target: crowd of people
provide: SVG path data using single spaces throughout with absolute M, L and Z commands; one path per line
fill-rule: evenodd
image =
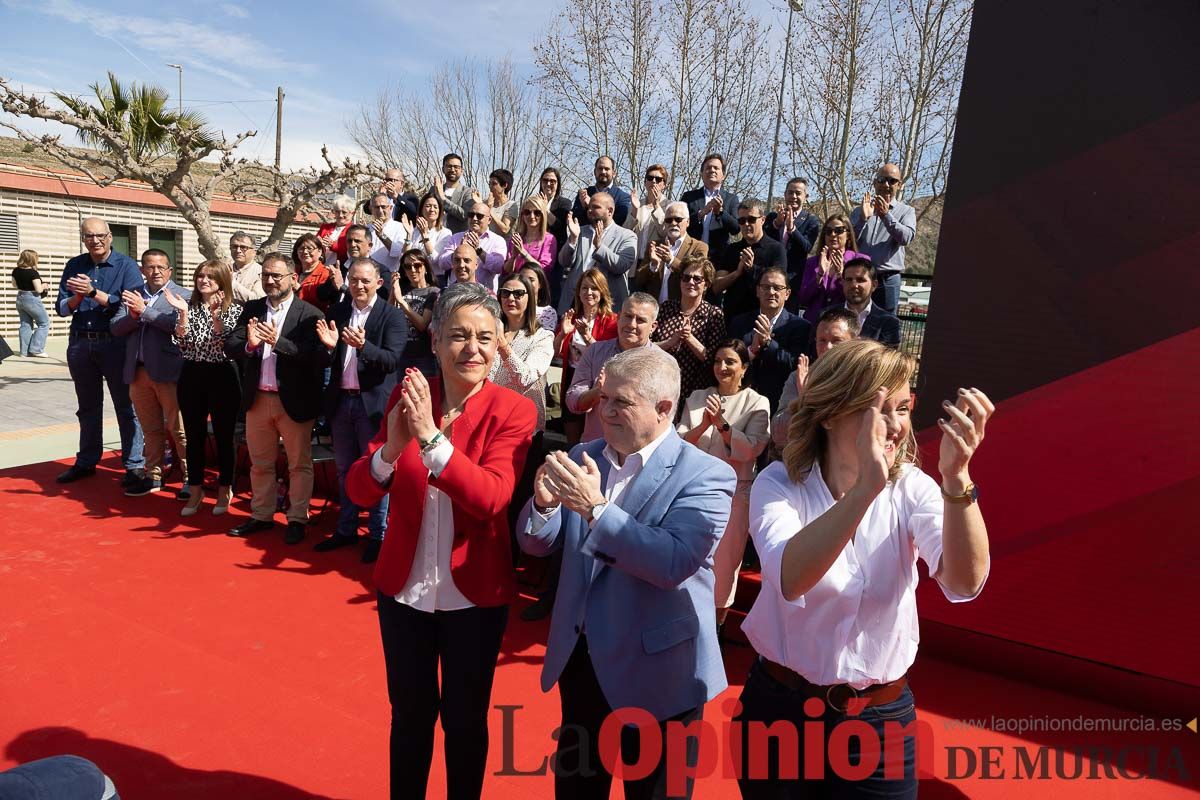
M 943 406 L 940 483 L 919 469 L 911 424 L 913 359 L 901 352 L 896 305 L 905 249 L 916 233 L 913 209 L 898 200 L 900 171 L 886 163 L 859 207 L 820 218 L 807 208 L 807 181 L 793 179 L 777 209 L 724 188 L 724 158 L 713 152 L 700 163 L 701 186 L 669 199 L 667 169 L 651 164 L 641 192 L 617 188 L 612 158 L 596 159 L 593 184 L 566 198 L 557 169 L 544 170 L 537 194 L 514 198 L 512 173 L 496 168 L 484 193 L 463 184 L 463 159 L 446 154 L 441 175 L 422 197 L 407 191 L 401 170 L 388 169 L 377 193 L 361 203 L 339 195 L 330 222 L 297 238 L 290 253 L 257 253 L 255 239 L 239 231 L 230 240 L 230 261 L 205 260 L 181 287 L 167 253 L 149 248 L 138 262 L 114 250 L 107 222 L 91 217 L 80 224 L 84 251 L 64 268 L 56 311 L 71 318 L 68 362 L 79 401 L 80 449 L 60 484 L 92 476 L 100 457 L 103 384 L 117 410 L 127 496 L 162 491 L 172 450 L 182 517 L 204 512 L 208 453 L 216 453 L 215 515 L 230 511 L 239 418 L 250 463 L 250 514 L 227 531 L 238 538 L 270 532 L 283 505 L 287 545 L 306 539 L 313 482 L 313 430 L 331 437 L 340 494 L 338 521 L 314 547 L 319 553 L 363 543 L 362 561 L 374 562 L 391 715 L 391 796 L 424 797 L 437 720 L 444 729 L 449 797 L 478 798 L 483 790 L 492 677 L 516 587 L 514 565 L 521 552 L 551 559 L 545 591 L 522 617 L 551 616 L 542 687 L 559 686 L 564 727 L 555 761 L 557 797 L 608 797 L 612 774 L 599 753 L 600 728 L 614 709 L 646 709 L 662 728 L 702 719 L 704 704 L 727 686 L 719 648 L 749 540 L 761 561 L 762 589 L 742 628 L 758 656 L 744 689 L 738 720 L 804 723 L 810 697 L 823 700 L 826 729 L 853 714 L 873 725 L 915 715 L 904 675 L 915 657 L 917 557 L 955 603 L 976 597 L 988 573 L 987 534 L 967 467 L 994 409 L 984 393 L 968 388 Z M 903 765 L 836 788 L 839 796 L 915 797 L 914 742 L 905 742 Z M 784 754 L 772 752 L 767 773 L 739 779 L 745 797 L 796 797 Z M 626 797 L 681 796 L 660 762 L 647 776 L 625 782 Z M 636 759 L 638 728 L 625 728 L 620 752 Z M 40 291 L 37 274 L 21 276 L 23 292 Z M 566 449 L 550 446 L 553 424 Z

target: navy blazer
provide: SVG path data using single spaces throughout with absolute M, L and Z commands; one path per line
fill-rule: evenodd
M 812 327 L 804 318 L 783 309 L 772 328 L 772 338 L 750 365 L 749 383 L 754 390 L 768 399 L 772 415 L 774 415 L 786 381 L 796 366 L 797 359 L 809 349 Z M 729 324 L 729 336 L 740 339 L 749 347 L 753 339 L 754 323 L 760 312 L 754 311 L 734 318 Z
M 378 296 L 364 325 L 365 342 L 357 357 L 357 376 L 364 406 L 373 423 L 377 425 L 381 422 L 387 402 L 398 380 L 397 370 L 408 338 L 408 324 L 406 316 L 399 308 L 392 306 L 382 297 Z M 342 368 L 347 345 L 340 339 L 331 356 L 331 370 L 329 383 L 325 391 L 325 417 L 331 420 L 341 399 Z M 335 323 L 339 334 L 348 325 L 352 315 L 352 299 L 348 297 L 330 309 L 327 319 Z
M 598 191 L 605 191 L 614 198 L 614 220 L 618 226 L 623 226 L 631 207 L 631 197 L 629 193 L 619 187 L 615 183 L 603 189 L 598 189 L 593 185 L 586 188 L 589 198 Z M 589 220 L 586 208 L 579 200 L 577 193 L 570 211 L 581 226 L 588 224 Z M 556 237 L 559 247 L 565 240 L 565 225 L 563 238 Z
M 525 552 L 543 557 L 561 548 L 563 555 L 541 679 L 542 691 L 548 691 L 558 680 L 582 632 L 599 685 L 610 708 L 639 707 L 662 720 L 700 706 L 720 693 L 727 685 L 715 624 L 713 553 L 729 517 L 737 477 L 729 465 L 687 443 L 671 430 L 616 502 L 610 503 L 592 526 L 576 513 L 560 507 L 536 533 L 532 533 L 532 500 L 527 503 L 517 526 L 519 544 Z M 607 444 L 602 438 L 574 447 L 571 459 L 580 464 L 585 451 L 599 467 L 603 487 L 612 465 L 602 453 Z
M 125 337 L 125 356 L 122 379 L 129 385 L 134 381 L 139 360 L 139 346 L 141 351 L 141 360 L 151 380 L 160 383 L 178 382 L 183 362 L 181 351 L 172 338 L 180 313 L 168 303 L 164 295 L 160 294 L 148 303 L 140 317 L 136 318 L 129 314 L 127 306 L 122 302 L 110 322 L 110 330 L 113 335 Z M 188 301 L 192 293 L 169 280 L 164 287 Z
M 721 188 L 719 192 L 723 202 L 722 214 L 716 220 L 719 224 L 710 230 L 708 242 L 710 261 L 716 263 L 730 237 L 738 235 L 740 229 L 737 220 L 738 196 Z M 688 235 L 698 240 L 702 240 L 704 214 L 701 213 L 707 204 L 704 186 L 684 192 L 679 200 L 688 206 L 689 212 Z
M 900 344 L 900 322 L 898 317 L 889 313 L 882 307 L 872 302 L 871 307 L 859 333 L 859 338 L 866 338 L 875 340 L 890 347 L 898 348 Z M 813 341 L 810 356 L 815 353 L 815 326 L 814 328 Z M 842 305 L 831 307 L 847 307 Z
M 298 423 L 313 420 L 321 413 L 324 369 L 330 364 L 330 353 L 317 336 L 316 323 L 324 317 L 316 307 L 303 301 L 293 292 L 290 308 L 280 327 L 274 351 L 277 357 L 275 362 L 280 401 L 289 417 Z M 247 302 L 235 328 L 226 340 L 225 352 L 242 365 L 242 411 L 250 410 L 257 396 L 262 360 L 262 346 L 252 353 L 246 353 L 248 320 L 255 319 L 265 320 L 267 311 L 266 297 Z

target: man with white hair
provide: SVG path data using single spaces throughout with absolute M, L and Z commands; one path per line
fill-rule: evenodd
M 678 300 L 680 296 L 680 272 L 685 261 L 691 257 L 706 258 L 709 252 L 708 245 L 699 240 L 687 235 L 688 206 L 680 200 L 666 205 L 662 225 L 662 237 L 648 245 L 647 251 L 636 271 L 633 283 L 636 289 L 654 296 L 661 305 L 668 299 Z
M 534 495 L 518 523 L 518 543 L 529 554 L 545 556 L 561 548 L 564 554 L 541 681 L 543 692 L 559 684 L 562 718 L 555 761 L 555 797 L 608 798 L 612 778 L 600 756 L 600 728 L 615 709 L 639 709 L 657 721 L 661 743 L 669 721 L 686 725 L 702 718 L 703 706 L 727 686 L 715 627 L 712 555 L 729 516 L 736 479 L 732 467 L 680 439 L 673 425 L 681 378 L 675 359 L 657 348 L 636 348 L 620 353 L 607 362 L 598 413 L 603 423 L 603 438 L 549 455 L 535 475 Z M 626 780 L 625 797 L 668 797 L 665 760 L 657 749 L 650 774 L 638 780 Z M 623 763 L 643 763 L 641 726 L 626 726 L 619 735 Z M 697 763 L 699 741 L 689 737 L 685 749 L 688 765 Z M 693 782 L 688 779 L 685 793 L 668 796 L 690 796 Z

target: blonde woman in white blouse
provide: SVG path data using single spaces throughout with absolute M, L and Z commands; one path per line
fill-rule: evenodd
M 915 706 L 906 676 L 915 659 L 919 637 L 915 594 L 920 557 L 950 603 L 970 601 L 980 594 L 989 572 L 988 536 L 968 467 L 995 406 L 977 389 L 960 389 L 955 402 L 943 402 L 937 480 L 921 470 L 910 417 L 913 358 L 870 339 L 838 343 L 814 364 L 795 407 L 782 460 L 763 469 L 751 492 L 751 533 L 762 563 L 762 588 L 742 628 L 759 656 L 744 686 L 737 722 L 788 723 L 797 733 L 795 758 L 811 749 L 827 754 L 824 776 L 803 786 L 815 796 L 831 791 L 839 798 L 917 797 L 914 737 L 896 732 L 916 721 Z M 830 770 L 829 762 L 844 759 L 845 737 L 831 735 L 850 718 L 861 733 L 863 723 L 874 729 L 881 746 L 863 770 L 867 777 L 846 776 Z M 775 775 L 741 783 L 743 796 L 782 796 L 798 784 Z M 742 749 L 743 768 L 757 756 Z M 813 734 L 825 737 L 822 744 L 803 740 Z
M 687 399 L 677 429 L 684 439 L 732 466 L 738 479 L 729 520 L 714 555 L 716 615 L 719 631 L 734 600 L 738 574 L 744 554 L 749 522 L 749 500 L 756 459 L 764 450 L 770 438 L 770 411 L 768 399 L 742 384 L 751 358 L 745 344 L 736 338 L 718 345 L 714 353 L 715 387 L 695 390 Z

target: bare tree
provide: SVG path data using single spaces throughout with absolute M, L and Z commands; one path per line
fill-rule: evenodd
M 563 147 L 551 134 L 550 111 L 533 98 L 531 88 L 517 79 L 509 58 L 494 62 L 457 61 L 440 67 L 426 84 L 396 87 L 379 93 L 373 105 L 363 108 L 347 128 L 352 139 L 366 154 L 378 172 L 388 167 L 401 167 L 416 186 L 427 187 L 440 172 L 441 157 L 453 151 L 463 157 L 467 185 L 482 187 L 491 169 L 503 167 L 514 173 L 513 195 L 519 197 L 534 190 L 543 167 L 560 162 Z
M 365 168 L 349 159 L 336 166 L 322 148 L 325 169 L 288 173 L 234 155 L 236 148 L 256 132 L 244 132 L 230 140 L 206 128 L 197 116 L 173 114 L 164 108 L 166 93 L 155 87 L 122 86 L 110 72 L 108 85 L 93 85 L 97 103 L 74 96 L 56 93 L 59 106 L 52 106 L 33 95 L 12 88 L 6 79 L 0 77 L 0 108 L 18 117 L 54 122 L 66 126 L 94 149 L 68 147 L 57 134 L 37 136 L 5 121 L 0 124 L 66 166 L 78 170 L 102 188 L 126 178 L 141 181 L 170 200 L 197 232 L 199 249 L 205 258 L 228 258 L 224 243 L 213 231 L 210 205 L 219 191 L 235 197 L 258 197 L 279 203 L 272 231 L 261 250 L 276 249 L 290 224 L 320 196 L 354 182 Z M 218 162 L 200 164 L 212 155 Z

